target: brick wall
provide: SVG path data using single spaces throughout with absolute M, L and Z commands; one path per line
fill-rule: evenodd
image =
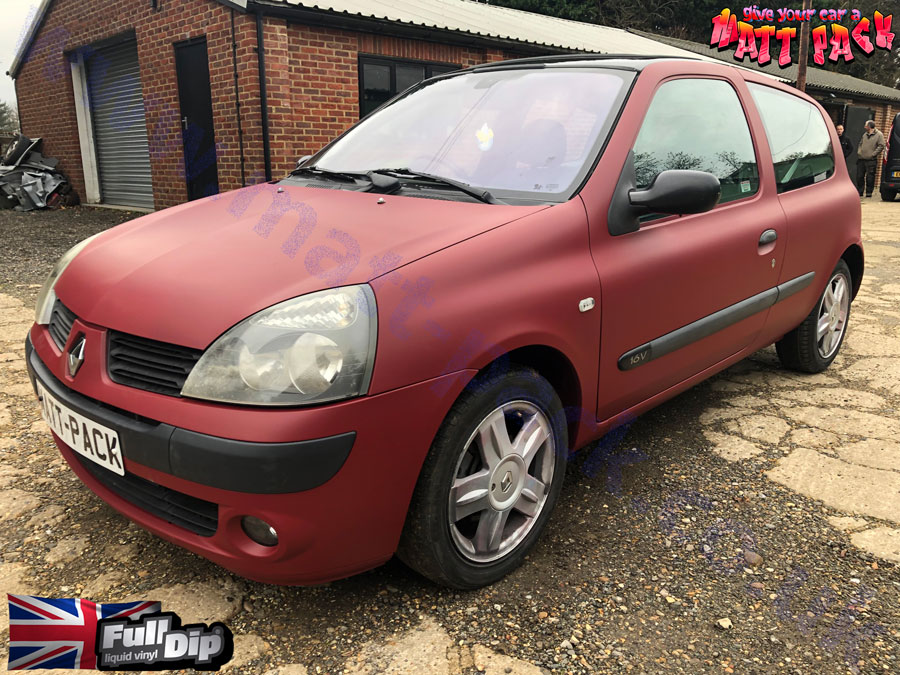
M 15 83 L 24 134 L 43 137 L 45 154 L 60 158 L 60 168 L 67 173 L 79 194 L 84 197 L 84 183 L 71 76 L 66 53 L 131 30 L 136 33 L 149 139 L 155 203 L 158 209 L 186 201 L 183 154 L 173 43 L 205 35 L 209 44 L 211 89 L 221 189 L 240 187 L 240 149 L 237 143 L 234 80 L 231 44 L 231 10 L 211 0 L 184 0 L 162 3 L 162 11 L 153 11 L 146 0 L 105 0 L 101 2 L 82 2 L 78 0 L 57 0 L 52 7 L 29 52 Z M 261 135 L 255 53 L 255 28 L 252 17 L 235 14 L 238 47 L 238 64 L 248 164 L 261 164 Z
M 897 111 L 894 107 L 883 102 L 871 101 L 865 104 L 875 110 L 875 115 L 874 119 L 877 129 L 880 130 L 887 140 L 893 118 Z M 875 184 L 877 187 L 880 183 L 883 163 L 880 159 L 876 164 L 876 171 Z
M 45 154 L 60 158 L 60 166 L 83 198 L 85 192 L 72 82 L 67 53 L 129 31 L 136 35 L 150 146 L 154 199 L 157 210 L 183 202 L 187 199 L 173 43 L 200 36 L 207 37 L 220 189 L 224 191 L 241 187 L 241 145 L 238 138 L 230 9 L 212 0 L 184 0 L 161 3 L 161 11 L 153 11 L 146 0 L 54 1 L 21 69 L 16 84 L 24 134 L 43 137 Z M 294 167 L 297 157 L 314 152 L 359 119 L 358 53 L 469 65 L 512 57 L 496 49 L 478 49 L 295 24 L 267 17 L 265 21 L 266 73 L 273 178 L 284 174 Z M 234 13 L 245 182 L 250 185 L 264 179 L 264 169 L 255 16 Z

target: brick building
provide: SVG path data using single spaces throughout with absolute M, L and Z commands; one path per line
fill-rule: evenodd
M 573 22 L 464 0 L 334 0 L 327 2 L 300 0 L 43 0 L 9 72 L 15 79 L 23 134 L 44 139 L 44 153 L 57 158 L 84 202 L 159 209 L 194 198 L 284 175 L 296 165 L 297 158 L 315 151 L 395 93 L 432 74 L 511 57 L 570 51 L 684 55 L 688 52 L 613 28 Z

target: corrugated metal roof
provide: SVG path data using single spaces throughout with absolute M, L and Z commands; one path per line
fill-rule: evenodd
M 891 101 L 900 101 L 900 90 L 871 82 L 845 74 L 835 72 L 816 67 L 808 67 L 807 72 L 807 86 L 835 93 L 862 96 Z M 635 35 L 656 41 L 662 44 L 675 47 L 701 55 L 714 57 L 718 60 L 734 65 L 739 64 L 756 71 L 781 77 L 792 83 L 796 83 L 798 66 L 794 64 L 782 69 L 773 61 L 763 67 L 748 60 L 742 64 L 733 58 L 730 51 L 719 52 L 705 44 L 638 31 L 630 31 Z
M 469 0 L 269 0 L 259 4 L 288 6 L 428 28 L 452 31 L 490 39 L 513 41 L 552 49 L 619 54 L 697 57 L 695 53 L 639 36 L 617 28 L 573 21 Z M 701 54 L 703 60 L 716 60 Z
M 649 56 L 693 57 L 708 61 L 721 61 L 711 55 L 673 45 L 621 29 L 569 20 L 467 0 L 216 0 L 228 6 L 251 10 L 276 7 L 316 12 L 336 16 L 344 15 L 369 20 L 397 23 L 406 26 L 448 31 L 489 40 L 518 43 L 545 48 L 549 51 L 572 51 Z M 52 1 L 43 0 L 40 9 L 17 52 L 9 73 L 15 78 Z M 771 73 L 776 79 L 785 79 L 777 73 Z

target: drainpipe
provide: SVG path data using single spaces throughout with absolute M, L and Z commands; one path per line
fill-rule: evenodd
M 235 21 L 235 12 L 232 7 L 231 15 L 232 49 L 235 102 L 235 111 L 240 152 L 241 187 L 246 186 L 245 159 L 242 124 L 241 113 L 241 107 L 239 91 L 239 79 L 237 61 L 237 51 Z
M 20 99 L 18 91 L 18 79 L 14 79 L 13 82 L 16 105 L 16 109 L 18 124 L 18 132 L 24 135 L 23 128 L 23 120 L 20 107 L 18 103 Z M 9 75 L 8 71 L 6 75 Z
M 259 71 L 260 97 L 265 175 L 267 182 L 272 180 L 270 139 L 266 79 L 265 56 L 263 29 L 263 14 L 259 10 L 256 14 L 257 48 Z

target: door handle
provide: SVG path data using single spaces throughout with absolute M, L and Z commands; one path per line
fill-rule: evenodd
M 764 246 L 772 243 L 777 240 L 777 232 L 773 229 L 768 229 L 762 233 L 759 239 L 759 246 Z
M 187 130 L 188 126 L 188 117 L 186 116 L 185 115 L 182 119 L 182 125 L 184 130 Z

